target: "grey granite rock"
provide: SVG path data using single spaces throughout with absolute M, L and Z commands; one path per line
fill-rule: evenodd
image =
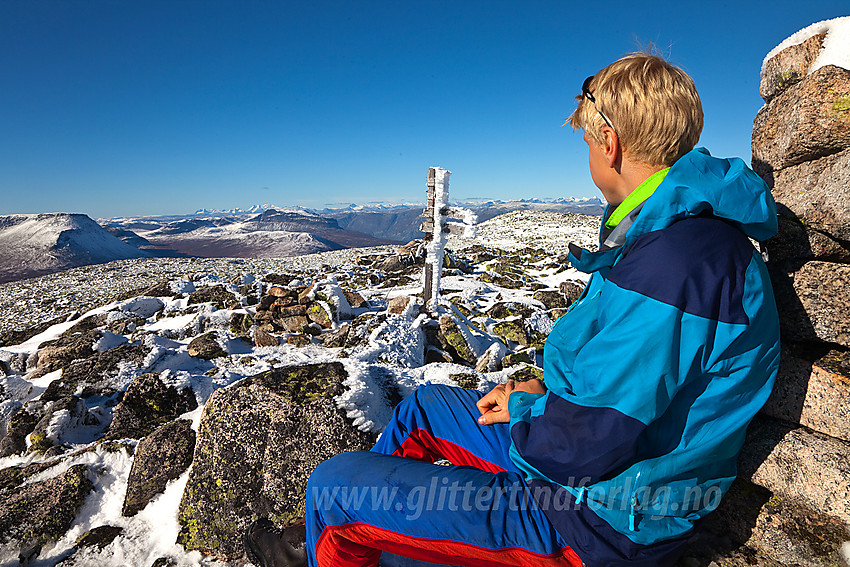
M 748 431 L 747 440 L 739 459 L 739 477 L 766 488 L 779 497 L 850 525 L 850 443 L 802 427 L 790 425 L 768 418 L 761 417 L 753 421 Z
M 769 179 L 773 172 L 781 169 L 842 151 L 850 146 L 850 70 L 832 66 L 825 66 L 808 76 L 801 82 L 789 88 L 760 110 L 754 121 L 752 145 L 754 170 Z
M 784 206 L 787 212 L 793 215 L 807 227 L 825 234 L 839 241 L 850 241 L 850 161 L 850 148 L 838 153 L 777 171 L 773 175 L 772 193 L 776 201 Z
M 808 567 L 820 567 L 826 565 L 841 565 L 840 550 L 843 543 L 848 537 L 844 522 L 814 510 L 797 501 L 773 494 L 768 490 L 738 479 L 724 497 L 719 508 L 708 516 L 705 526 L 708 532 L 724 537 L 728 537 L 780 565 Z
M 303 505 L 307 478 L 317 464 L 343 451 L 368 449 L 374 443 L 374 436 L 355 429 L 332 399 L 343 391 L 342 381 L 348 376 L 341 363 L 325 363 L 280 368 L 246 379 L 230 387 L 216 391 L 206 404 L 200 426 L 193 465 L 179 510 L 181 529 L 178 540 L 186 549 L 197 550 L 227 560 L 239 559 L 243 555 L 242 534 L 247 525 L 258 516 L 269 517 L 279 525 L 286 525 L 304 513 Z
M 783 348 L 778 377 L 772 393 L 762 412 L 777 419 L 800 424 L 822 433 L 850 442 L 850 376 L 845 359 L 850 359 L 850 353 L 835 351 L 831 351 L 817 360 L 811 361 L 798 355 L 787 348 Z
M 784 205 L 778 204 L 778 234 L 765 243 L 771 264 L 785 272 L 791 272 L 795 271 L 808 261 L 815 260 L 845 263 L 850 263 L 850 247 L 846 242 L 842 242 L 827 234 L 803 223 L 799 218 L 788 210 Z
M 850 347 L 850 303 L 847 299 L 850 295 L 850 265 L 828 262 L 812 261 L 805 264 L 798 270 L 789 275 L 776 270 L 770 271 L 780 317 L 781 332 L 784 340 L 836 343 L 845 347 Z
M 114 409 L 113 418 L 106 435 L 110 439 L 133 438 L 137 439 L 149 434 L 158 427 L 175 419 L 182 414 L 197 408 L 197 400 L 189 388 L 179 391 L 174 387 L 164 385 L 157 375 L 148 373 L 140 376 L 133 380 L 127 388 L 122 400 Z
M 191 428 L 191 421 L 179 419 L 162 426 L 142 439 L 137 446 L 127 485 L 127 489 L 122 510 L 123 516 L 132 516 L 145 507 L 153 497 L 164 491 L 168 482 L 179 477 L 191 465 L 196 441 L 196 434 Z
M 802 43 L 785 48 L 764 63 L 761 74 L 759 91 L 761 96 L 766 102 L 770 102 L 773 98 L 804 79 L 821 50 L 826 33 L 814 35 Z

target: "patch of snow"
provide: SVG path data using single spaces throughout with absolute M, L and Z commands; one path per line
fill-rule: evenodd
M 351 354 L 351 358 L 364 362 L 390 364 L 409 368 L 421 366 L 424 362 L 423 357 L 425 336 L 419 325 L 420 319 L 413 321 L 409 315 L 396 315 L 390 314 L 386 321 L 376 328 L 372 333 L 366 345 L 356 347 Z
M 478 225 L 476 237 L 468 240 L 450 237 L 446 246 L 453 250 L 461 250 L 472 245 L 489 246 L 509 251 L 530 247 L 542 248 L 552 255 L 567 252 L 571 242 L 583 248 L 594 249 L 597 243 L 597 233 L 601 218 L 571 213 L 555 213 L 543 211 L 521 210 L 500 215 Z
M 846 16 L 817 22 L 793 34 L 768 53 L 763 60 L 762 72 L 767 61 L 786 48 L 800 44 L 814 36 L 823 33 L 827 33 L 821 51 L 809 70 L 810 74 L 824 66 L 831 65 L 850 70 L 850 16 Z
M 103 330 L 101 338 L 94 342 L 92 346 L 93 350 L 100 352 L 105 352 L 128 342 L 128 339 L 122 335 L 115 334 L 107 330 Z
M 152 317 L 156 313 L 165 307 L 163 301 L 158 298 L 150 297 L 137 297 L 118 303 L 119 310 L 130 313 L 145 319 Z
M 178 279 L 169 281 L 169 288 L 172 292 L 176 294 L 187 293 L 193 293 L 196 289 L 194 283 L 189 280 L 182 278 Z

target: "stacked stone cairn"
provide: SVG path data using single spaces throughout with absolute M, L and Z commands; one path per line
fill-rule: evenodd
M 788 47 L 764 63 L 759 91 L 766 103 L 755 118 L 752 143 L 753 167 L 771 188 L 779 213 L 779 235 L 766 243 L 769 268 L 780 315 L 782 351 L 779 375 L 770 400 L 748 429 L 748 440 L 739 462 L 739 477 L 718 511 L 708 520 L 708 532 L 728 539 L 731 545 L 742 544 L 733 555 L 741 561 L 721 564 L 798 565 L 848 565 L 850 556 L 850 486 L 850 266 L 850 70 L 828 65 L 809 72 L 828 34 L 818 34 L 800 44 Z

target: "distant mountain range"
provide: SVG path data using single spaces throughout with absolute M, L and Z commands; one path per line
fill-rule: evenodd
M 188 215 L 178 215 L 100 219 L 96 222 L 84 214 L 59 213 L 0 216 L 0 283 L 33 277 L 79 266 L 130 258 L 184 256 L 258 258 L 287 257 L 339 249 L 404 243 L 423 236 L 419 229 L 424 204 L 397 205 L 375 204 L 316 210 L 276 207 L 268 204 L 226 211 L 202 209 Z M 459 205 L 474 210 L 480 223 L 510 211 L 531 210 L 580 213 L 597 216 L 603 209 L 602 201 L 591 199 L 526 200 L 509 202 L 486 200 L 467 201 Z
M 392 206 L 382 205 L 349 207 L 344 209 L 324 209 L 316 212 L 328 218 L 336 219 L 342 228 L 363 232 L 377 237 L 404 242 L 423 237 L 419 227 L 424 204 L 406 204 Z M 545 200 L 532 199 L 516 201 L 477 200 L 458 203 L 458 206 L 470 209 L 478 215 L 478 222 L 483 222 L 502 214 L 519 210 L 531 210 L 592 215 L 601 215 L 605 205 L 597 198 L 580 199 L 568 198 L 569 199 Z
M 184 218 L 165 217 L 159 218 L 101 220 L 109 231 L 128 243 L 134 243 L 142 249 L 157 254 L 175 254 L 205 257 L 287 257 L 338 249 L 393 244 L 392 240 L 342 228 L 337 221 L 306 211 L 300 212 L 263 208 L 259 214 L 232 213 L 204 214 L 197 212 Z
M 33 277 L 63 270 L 78 266 L 108 262 L 112 260 L 151 257 L 150 253 L 117 238 L 87 216 L 82 214 L 49 213 L 44 214 L 0 216 L 0 283 Z

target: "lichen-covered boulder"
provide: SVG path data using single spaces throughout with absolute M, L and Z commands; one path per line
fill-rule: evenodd
M 216 309 L 223 309 L 234 304 L 238 304 L 236 297 L 221 285 L 201 287 L 189 295 L 188 304 L 211 303 Z
M 567 299 L 565 295 L 558 290 L 541 290 L 534 292 L 533 299 L 541 302 L 547 309 L 562 308 L 568 307 L 571 301 Z
M 521 364 L 535 364 L 536 360 L 536 350 L 532 348 L 511 353 L 502 358 L 502 367 L 506 367 L 515 366 Z
M 195 338 L 188 344 L 187 349 L 190 356 L 207 360 L 209 360 L 220 357 L 227 356 L 226 352 L 219 343 L 215 332 L 209 332 Z
M 350 324 L 343 324 L 336 329 L 330 330 L 320 335 L 320 339 L 325 347 L 334 348 L 338 348 L 344 345 L 349 332 Z
M 149 434 L 158 427 L 178 417 L 182 414 L 197 408 L 197 400 L 189 388 L 179 391 L 174 387 L 163 384 L 156 374 L 147 373 L 140 376 L 133 380 L 128 387 L 121 402 L 115 408 L 112 421 L 106 436 L 110 439 L 133 438 L 137 439 Z
M 0 496 L 0 544 L 16 545 L 21 550 L 35 550 L 33 554 L 38 554 L 38 549 L 46 542 L 57 539 L 69 529 L 85 498 L 92 489 L 92 484 L 87 477 L 87 467 L 83 465 L 75 465 L 56 477 L 29 484 L 23 484 Z
M 230 331 L 235 335 L 239 337 L 250 337 L 250 331 L 254 324 L 253 319 L 246 313 L 232 313 L 230 321 Z
M 214 393 L 204 408 L 191 472 L 179 509 L 180 533 L 177 540 L 188 550 L 198 550 L 229 561 L 243 557 L 242 533 L 251 521 L 260 516 L 270 517 L 276 524 L 285 525 L 303 514 L 306 482 L 314 467 L 322 461 L 344 451 L 369 449 L 374 441 L 374 435 L 355 429 L 333 398 L 344 391 L 343 382 L 348 375 L 340 362 L 278 368 L 249 378 Z
M 122 367 L 133 365 L 140 366 L 150 349 L 142 345 L 134 344 L 126 344 L 101 352 L 96 352 L 87 357 L 64 364 L 61 377 L 51 382 L 40 398 L 45 401 L 53 401 L 78 393 L 84 398 L 93 395 L 109 396 L 120 390 L 124 384 L 116 382 Z
M 0 457 L 5 457 L 16 454 L 22 453 L 26 448 L 26 438 L 33 430 L 40 419 L 42 415 L 31 412 L 26 409 L 21 409 L 10 419 L 5 436 L 0 441 Z
M 87 531 L 76 540 L 77 546 L 81 548 L 90 547 L 96 547 L 101 550 L 108 545 L 119 535 L 123 532 L 124 528 L 115 526 L 106 525 L 102 525 Z
M 478 359 L 465 337 L 454 318 L 448 315 L 445 315 L 440 318 L 440 332 L 439 336 L 444 350 L 450 353 L 456 362 L 474 367 Z
M 160 427 L 140 441 L 136 449 L 133 465 L 128 479 L 127 490 L 122 510 L 123 516 L 132 516 L 145 507 L 154 496 L 164 491 L 168 482 L 179 477 L 191 465 L 196 441 L 196 434 L 191 428 L 191 421 L 179 419 Z
M 523 317 L 530 317 L 535 310 L 526 304 L 510 302 L 499 302 L 494 305 L 487 311 L 487 315 L 495 319 L 503 319 L 516 316 Z
M 36 368 L 42 373 L 51 372 L 77 359 L 86 358 L 94 354 L 93 345 L 101 336 L 101 331 L 94 329 L 82 333 L 64 336 L 41 344 L 37 353 Z
M 522 346 L 529 346 L 530 343 L 528 334 L 521 320 L 510 320 L 497 323 L 493 328 L 493 333 L 507 340 Z
M 313 301 L 307 305 L 307 316 L 310 321 L 319 325 L 323 328 L 328 329 L 333 326 L 333 317 L 328 308 L 326 303 L 321 301 Z
M 29 451 L 41 454 L 46 452 L 60 442 L 58 436 L 67 428 L 73 428 L 82 425 L 91 425 L 97 423 L 97 419 L 88 413 L 87 405 L 77 396 L 69 396 L 49 404 L 46 412 L 36 425 L 30 435 L 30 444 Z

